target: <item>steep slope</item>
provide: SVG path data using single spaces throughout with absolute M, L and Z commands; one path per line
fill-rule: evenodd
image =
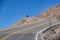
M 60 3 L 59 5 L 53 6 L 53 7 L 48 9 L 43 12 L 41 12 L 43 13 L 38 16 L 38 17 L 43 18 L 47 18 L 51 20 L 58 19 L 59 22 L 60 20 Z M 45 31 L 44 31 L 43 35 L 45 40 L 60 40 L 60 24 L 56 24 L 58 25 L 55 25 Z
M 14 28 L 19 26 L 26 25 L 40 21 L 41 19 L 48 18 L 49 20 L 58 19 L 60 20 L 60 4 L 57 5 L 52 7 L 47 9 L 47 10 L 44 11 L 39 15 L 35 17 L 25 17 L 19 20 L 14 24 L 9 28 Z
M 48 26 L 52 26 L 50 25 L 52 23 L 51 20 L 53 20 L 54 23 L 56 23 L 56 21 L 54 21 L 55 19 L 59 19 L 58 21 L 60 22 L 60 4 L 57 5 L 52 7 L 53 7 L 48 9 L 44 11 L 39 15 L 35 17 L 26 17 L 21 19 L 21 20 L 18 21 L 13 25 L 10 28 L 8 28 L 8 30 L 1 31 L 0 33 L 4 33 L 5 34 L 5 33 L 8 33 L 8 35 L 4 37 L 2 37 L 2 39 L 0 39 L 0 40 L 6 40 L 7 39 L 7 40 L 10 40 L 10 39 L 13 40 L 12 38 L 14 35 L 16 33 L 17 34 L 17 33 L 26 32 L 26 31 L 30 33 L 30 32 L 33 32 L 36 31 L 37 32 L 37 29 L 38 29 L 38 31 L 42 29 L 42 26 L 44 28 L 48 27 Z M 44 32 L 45 35 L 43 35 L 45 39 L 47 38 L 47 40 L 57 40 L 58 39 L 58 40 L 60 40 L 59 38 L 60 38 L 60 24 L 57 25 L 53 25 L 53 28 L 47 30 Z M 31 37 L 28 38 L 28 36 L 27 37 L 25 36 L 21 39 L 26 40 L 24 39 L 26 37 L 27 40 L 28 40 L 29 38 L 32 39 Z M 14 37 L 14 39 L 16 38 L 17 39 L 19 37 L 20 38 L 18 34 L 18 37 Z M 47 18 L 46 21 L 41 19 Z M 31 25 L 28 25 L 28 24 L 31 24 L 32 23 L 34 26 Z M 34 24 L 35 22 L 37 22 L 37 24 Z M 24 26 L 24 25 L 28 25 L 28 26 Z M 41 22 L 41 20 L 43 21 Z M 23 27 L 22 27 L 23 24 Z M 57 36 L 57 39 L 56 39 Z M 56 27 L 54 28 L 54 27 Z M 9 29 L 11 29 L 9 30 Z M 29 31 L 31 31 L 29 32 Z M 41 24 L 41 25 L 40 24 Z M 43 24 L 43 25 L 42 25 Z M 19 27 L 18 26 L 19 26 Z M 53 35 L 52 35 L 53 34 Z M 28 38 L 28 39 L 27 39 Z
M 13 27 L 25 25 L 29 24 L 34 23 L 38 20 L 37 19 L 36 17 L 26 17 L 24 18 L 23 18 L 15 23 L 12 27 L 15 28 Z
M 59 18 L 60 20 L 60 4 L 57 5 L 52 7 L 44 11 L 38 16 L 36 17 L 45 18 L 46 18 L 46 17 L 50 19 L 55 19 Z
M 27 24 L 36 22 L 41 20 L 42 19 L 47 18 L 51 20 L 55 19 L 59 19 L 60 21 L 60 4 L 57 5 L 52 7 L 44 11 L 39 15 L 35 17 L 27 17 L 23 18 L 14 24 L 13 27 L 14 27 Z

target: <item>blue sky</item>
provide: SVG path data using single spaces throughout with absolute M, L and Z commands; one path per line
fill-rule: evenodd
M 48 8 L 52 6 L 60 3 L 60 0 L 0 0 L 0 28 L 5 28 L 10 26 L 20 19 L 26 16 L 26 15 L 33 16 L 37 16 L 38 15 L 43 11 Z

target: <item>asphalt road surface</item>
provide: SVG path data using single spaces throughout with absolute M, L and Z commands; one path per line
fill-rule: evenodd
M 46 18 L 44 19 L 43 20 L 33 24 L 29 24 L 24 26 L 20 26 L 12 29 L 1 31 L 0 32 L 0 40 L 35 40 L 36 33 L 41 30 L 43 30 L 43 29 L 52 25 L 59 22 L 58 20 L 50 20 Z

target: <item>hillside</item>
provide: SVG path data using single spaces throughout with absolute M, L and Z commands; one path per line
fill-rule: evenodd
M 60 4 L 57 5 L 52 7 L 47 9 L 47 10 L 44 11 L 39 15 L 35 17 L 27 17 L 23 18 L 15 23 L 13 26 L 14 27 L 26 24 L 33 23 L 34 23 L 41 20 L 42 19 L 47 18 L 51 20 L 56 19 L 60 19 Z
M 34 17 L 29 17 L 27 16 L 17 21 L 15 24 L 13 24 L 11 27 L 5 29 L 0 29 L 0 34 L 1 36 L 0 36 L 0 40 L 17 40 L 18 39 L 18 40 L 30 40 L 30 39 L 34 39 L 35 40 L 35 38 L 34 37 L 36 37 L 37 34 L 36 33 L 42 32 L 41 30 L 44 30 L 42 34 L 43 34 L 42 38 L 40 38 L 41 39 L 44 38 L 44 40 L 60 40 L 60 23 L 59 22 L 60 22 L 60 4 L 58 4 L 58 5 L 54 6 L 53 7 L 49 8 L 44 11 L 39 15 Z M 41 35 L 37 36 L 39 38 L 39 36 L 41 37 Z M 47 28 L 45 31 L 44 28 Z M 56 24 L 56 23 L 59 23 L 59 24 Z M 7 36 L 6 34 L 8 34 Z M 5 34 L 5 33 L 7 33 Z M 21 33 L 23 33 L 21 34 Z M 33 35 L 33 34 L 35 34 Z M 56 20 L 57 19 L 57 20 Z M 55 24 L 55 25 L 54 24 Z M 47 27 L 48 27 L 48 28 Z M 41 33 L 40 34 L 41 34 Z M 20 34 L 20 35 L 19 35 Z
M 46 17 L 50 19 L 56 19 L 60 17 L 60 4 L 59 4 L 55 6 L 54 6 L 50 8 L 49 8 L 41 13 L 38 17 L 42 18 L 46 18 Z
M 41 13 L 40 14 L 40 15 L 33 17 L 25 17 L 19 20 L 14 24 L 10 27 L 9 26 L 9 30 L 10 28 L 14 28 L 20 26 L 31 24 L 38 22 L 42 19 L 47 18 L 50 20 L 57 19 L 59 19 L 60 21 L 60 4 L 56 5 L 52 7 L 47 9 Z M 2 29 L 1 28 L 1 30 L 2 30 Z

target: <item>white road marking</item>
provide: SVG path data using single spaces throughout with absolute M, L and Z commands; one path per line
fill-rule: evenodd
M 60 22 L 57 23 L 52 25 L 41 30 L 37 32 L 36 37 L 35 35 L 35 40 L 38 40 L 38 36 L 39 34 L 42 35 L 42 32 L 47 29 L 53 26 L 53 25 L 60 24 Z M 44 40 L 43 36 L 41 36 L 41 40 Z

